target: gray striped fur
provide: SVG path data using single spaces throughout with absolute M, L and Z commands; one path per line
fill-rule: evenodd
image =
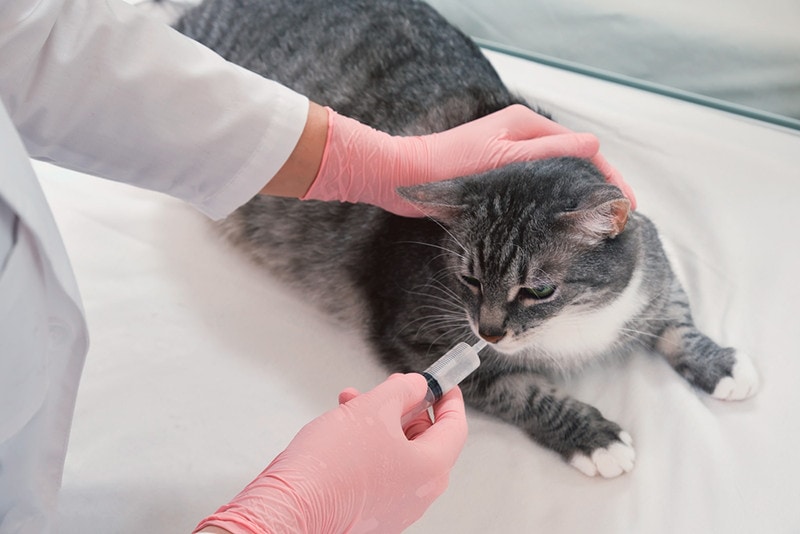
M 593 235 L 587 221 L 608 222 L 609 206 L 624 206 L 623 196 L 586 161 L 567 158 L 513 165 L 475 177 L 404 190 L 431 219 L 404 219 L 367 206 L 258 197 L 237 211 L 223 225 L 225 232 L 254 258 L 330 312 L 360 327 L 385 365 L 393 371 L 421 371 L 459 340 L 476 341 L 478 331 L 506 337 L 482 352 L 482 366 L 462 386 L 469 405 L 523 428 L 531 437 L 591 475 L 593 467 L 580 464 L 588 457 L 605 476 L 596 451 L 614 453 L 623 471 L 633 466 L 628 435 L 594 408 L 562 394 L 547 377 L 553 372 L 573 371 L 587 362 L 643 350 L 660 350 L 679 373 L 701 390 L 712 393 L 723 378 L 733 376 L 736 351 L 719 347 L 694 327 L 685 294 L 671 271 L 653 224 L 643 214 L 631 213 L 622 234 Z M 230 60 L 283 83 L 344 114 L 396 135 L 438 132 L 520 101 L 507 90 L 477 48 L 425 4 L 414 0 L 210 0 L 185 15 L 176 27 Z M 550 281 L 558 287 L 551 299 L 530 300 L 517 289 Z M 583 338 L 578 334 L 583 327 L 595 329 Z M 467 281 L 473 278 L 480 281 L 479 289 Z

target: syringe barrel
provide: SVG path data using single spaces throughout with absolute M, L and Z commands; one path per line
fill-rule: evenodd
M 458 384 L 480 366 L 480 360 L 477 349 L 464 342 L 460 342 L 451 349 L 422 373 L 428 382 L 429 392 L 433 394 L 434 402 L 438 401 L 442 396 Z
M 413 419 L 426 410 L 471 373 L 479 367 L 481 361 L 477 353 L 488 344 L 484 340 L 480 340 L 473 346 L 460 342 L 435 362 L 431 366 L 421 373 L 426 379 L 428 384 L 428 390 L 424 399 L 401 417 L 401 425 L 405 428 Z

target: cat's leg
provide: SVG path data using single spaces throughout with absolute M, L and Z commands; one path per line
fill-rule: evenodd
M 630 435 L 613 422 L 604 418 L 599 410 L 562 393 L 545 377 L 529 371 L 490 374 L 480 371 L 461 385 L 466 402 L 471 406 L 522 428 L 537 442 L 558 453 L 573 466 L 588 476 L 600 475 L 607 478 L 615 477 L 631 470 L 634 466 L 635 455 Z
M 673 320 L 659 333 L 654 348 L 663 355 L 677 372 L 692 384 L 715 397 L 724 400 L 742 400 L 754 395 L 758 388 L 758 376 L 750 358 L 745 354 L 732 348 L 721 347 L 697 329 L 693 322 L 687 297 L 679 283 L 674 280 L 666 315 Z

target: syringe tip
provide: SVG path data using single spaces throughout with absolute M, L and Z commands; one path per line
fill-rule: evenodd
M 477 352 L 478 352 L 484 348 L 488 345 L 487 341 L 481 338 L 471 347 Z

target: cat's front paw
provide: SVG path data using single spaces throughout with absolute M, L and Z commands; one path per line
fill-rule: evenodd
M 633 470 L 635 459 L 635 453 L 631 436 L 627 432 L 623 431 L 618 434 L 618 440 L 611 443 L 605 447 L 596 448 L 589 456 L 581 452 L 576 452 L 568 463 L 584 474 L 593 477 L 599 475 L 605 478 L 613 478 Z
M 758 390 L 759 382 L 759 378 L 751 359 L 744 353 L 737 351 L 736 356 L 736 362 L 732 368 L 730 376 L 726 376 L 720 379 L 712 393 L 713 398 L 730 401 L 747 399 L 755 394 Z

